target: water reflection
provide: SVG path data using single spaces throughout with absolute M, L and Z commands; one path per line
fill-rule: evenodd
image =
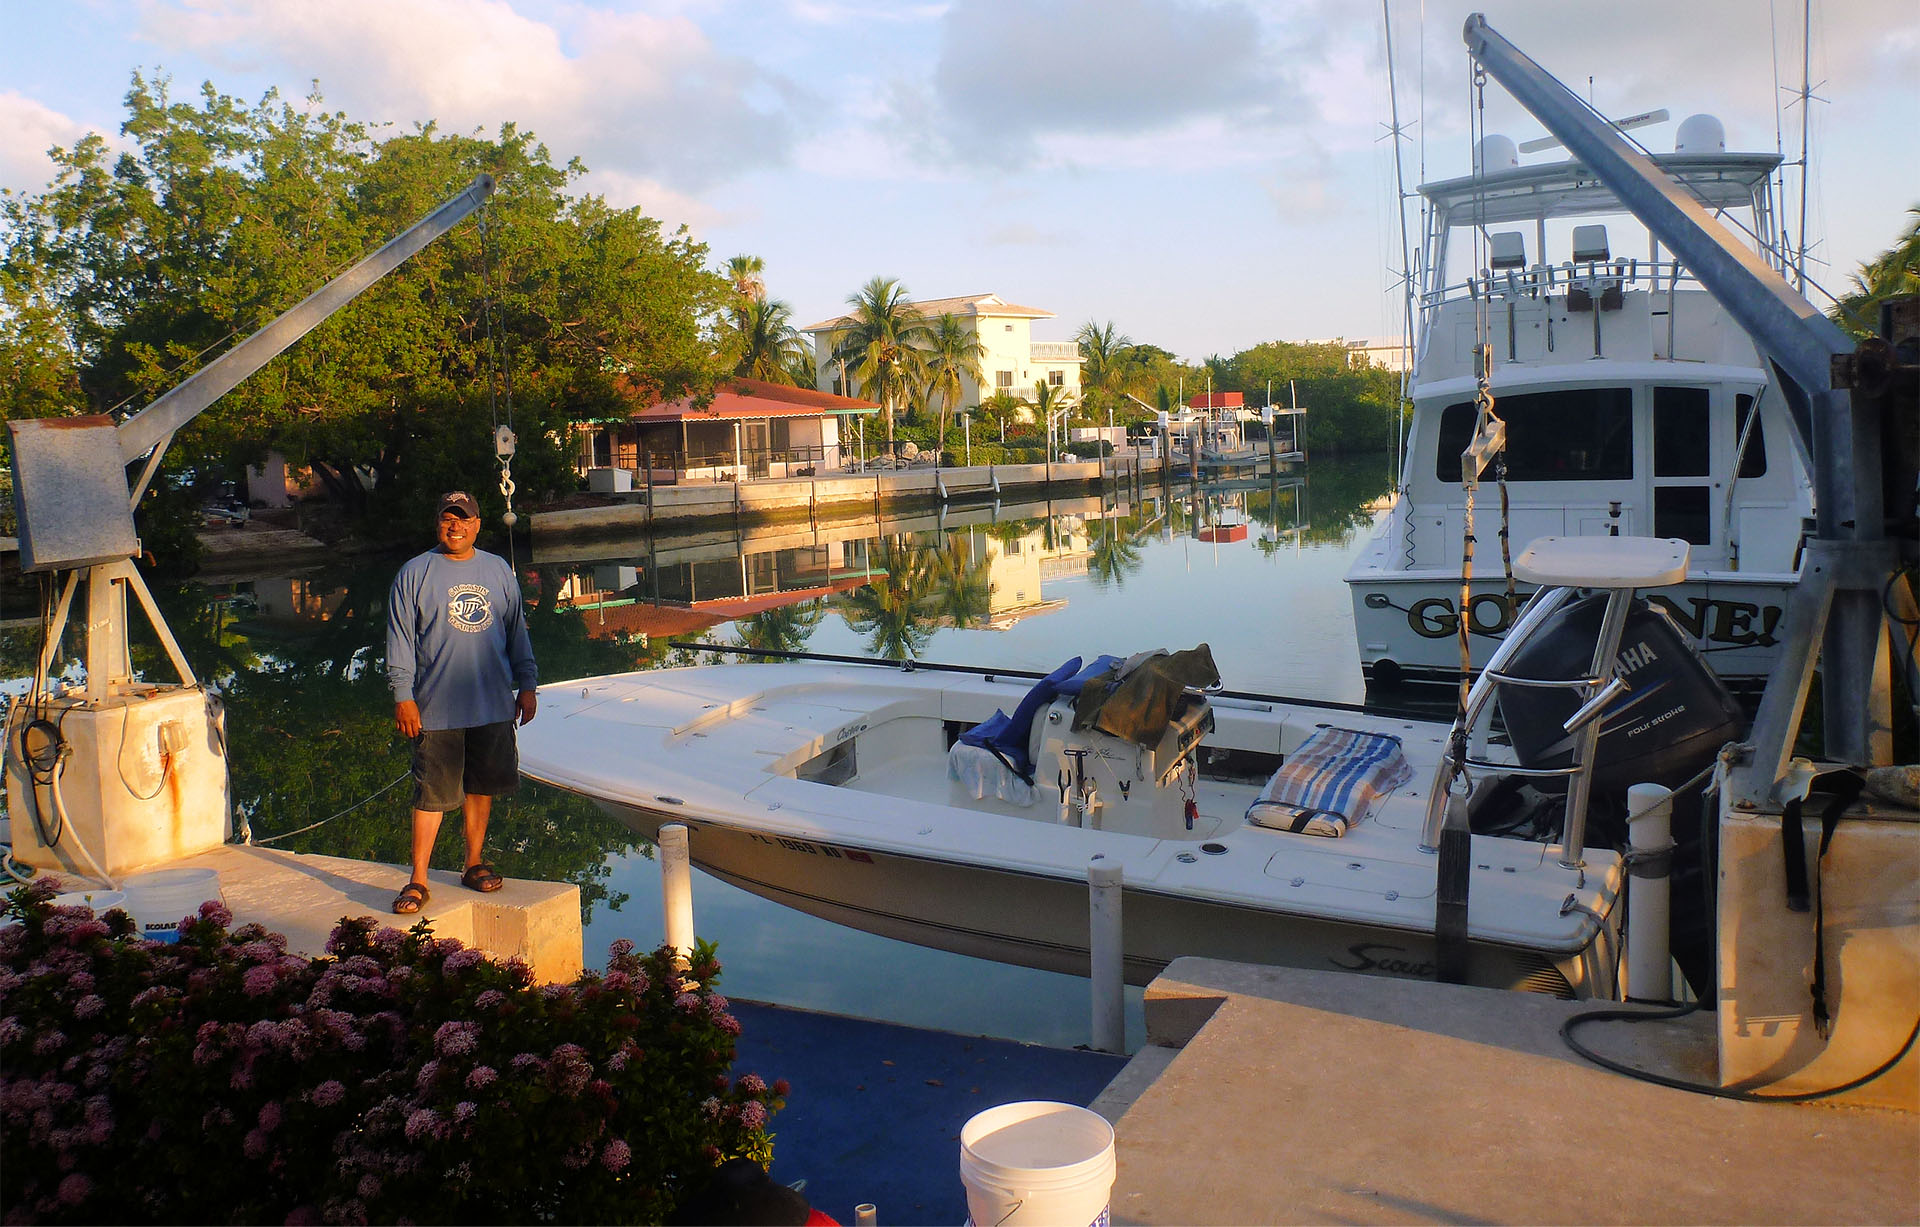
M 1343 576 L 1390 483 L 1384 463 L 1316 462 L 1310 476 L 1220 483 L 1024 505 L 956 507 L 889 519 L 750 527 L 597 543 L 517 546 L 533 644 L 546 682 L 712 659 L 676 641 L 1048 670 L 1072 655 L 1210 643 L 1230 687 L 1349 700 L 1364 697 Z M 177 585 L 157 592 L 168 620 L 198 676 L 219 688 L 229 706 L 233 798 L 257 836 L 298 851 L 404 863 L 408 852 L 404 783 L 408 751 L 393 729 L 383 668 L 386 591 L 402 557 L 229 583 Z M 702 934 L 720 940 L 731 993 L 1068 1044 L 1085 1040 L 1085 982 L 905 947 L 722 890 L 702 885 Z M 590 962 L 617 936 L 658 941 L 657 888 L 646 848 L 622 825 L 581 799 L 532 785 L 496 809 L 493 842 L 503 873 L 577 883 L 587 904 Z M 38 644 L 32 628 L 0 630 L 0 677 L 24 678 Z M 168 672 L 152 638 L 134 643 L 137 666 L 149 677 Z M 442 840 L 447 869 L 458 859 L 457 840 Z M 794 959 L 792 945 L 804 940 L 818 959 Z

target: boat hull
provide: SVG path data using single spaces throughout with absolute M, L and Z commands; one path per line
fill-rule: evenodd
M 848 844 L 770 835 L 719 822 L 597 799 L 602 808 L 650 840 L 667 821 L 687 825 L 692 859 L 703 871 L 760 897 L 853 928 L 953 953 L 1081 976 L 1089 975 L 1089 899 L 1085 881 L 893 853 Z M 1438 958 L 1432 933 L 1312 918 L 1269 909 L 1215 903 L 1132 887 L 1123 889 L 1124 974 L 1128 984 L 1145 985 L 1176 957 L 1189 956 L 1434 981 Z M 1612 992 L 1608 963 L 1595 956 L 1618 947 L 1610 925 L 1607 938 L 1558 959 L 1535 951 L 1476 941 L 1469 948 L 1467 982 L 1484 987 L 1581 997 Z

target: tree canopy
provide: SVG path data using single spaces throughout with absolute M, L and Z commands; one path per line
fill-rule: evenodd
M 617 375 L 662 398 L 707 392 L 724 370 L 712 338 L 732 285 L 705 266 L 706 248 L 642 213 L 575 190 L 585 168 L 577 159 L 558 164 L 533 134 L 506 124 L 495 137 L 443 134 L 430 122 L 394 134 L 326 108 L 317 92 L 296 105 L 272 91 L 250 107 L 205 84 L 192 102 L 173 98 L 168 79 L 135 75 L 126 96 L 125 151 L 116 154 L 98 133 L 52 153 L 56 175 L 43 191 L 0 197 L 0 372 L 8 416 L 138 410 L 486 172 L 497 182 L 485 211 L 429 246 L 214 405 L 176 438 L 170 464 L 198 469 L 258 462 L 271 448 L 312 469 L 336 497 L 371 524 L 405 522 L 447 484 L 472 488 L 493 503 L 491 425 L 511 415 L 520 439 L 514 475 L 524 493 L 572 488 L 567 425 L 605 413 Z

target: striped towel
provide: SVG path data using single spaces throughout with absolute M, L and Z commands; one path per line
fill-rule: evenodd
M 1399 740 L 1391 736 L 1330 727 L 1318 730 L 1278 769 L 1246 814 L 1249 822 L 1274 829 L 1331 837 L 1341 836 L 1367 817 L 1375 803 L 1412 778 L 1414 772 L 1402 754 Z

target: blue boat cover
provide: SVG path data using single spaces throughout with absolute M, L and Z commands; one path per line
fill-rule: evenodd
M 1116 663 L 1117 657 L 1103 656 L 1083 671 L 1081 657 L 1075 656 L 1035 683 L 1010 716 L 998 709 L 991 717 L 963 733 L 957 738 L 960 742 L 989 750 L 1027 783 L 1033 783 L 1033 766 L 1028 751 L 1032 721 L 1044 707 L 1060 694 L 1077 694 L 1088 678 Z

